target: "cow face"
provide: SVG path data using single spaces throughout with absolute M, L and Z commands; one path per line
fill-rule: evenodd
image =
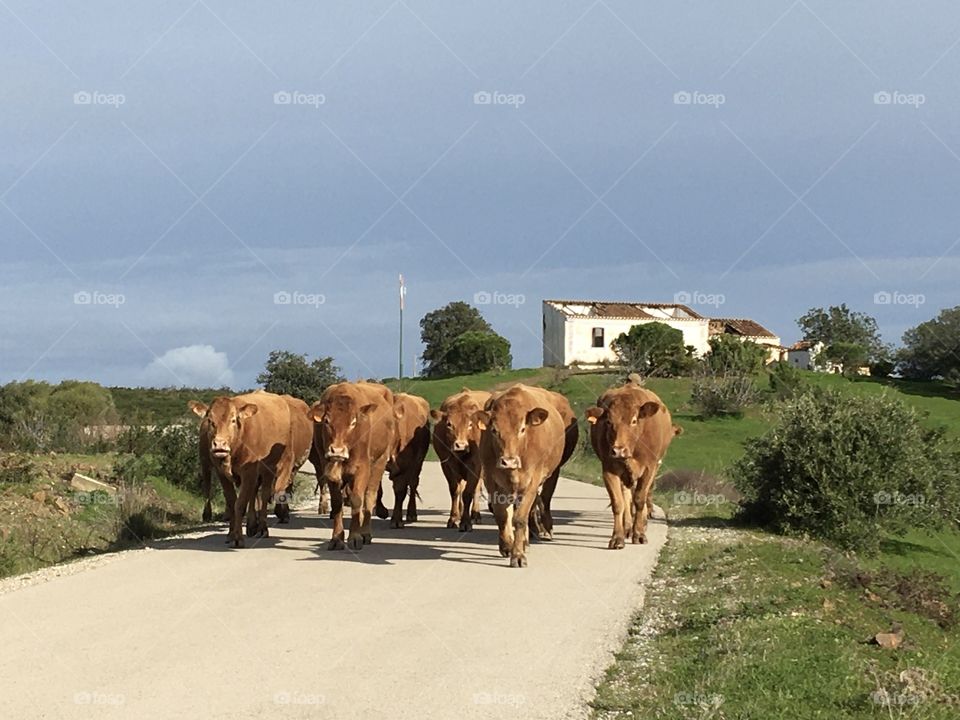
M 528 429 L 542 424 L 548 416 L 548 410 L 541 407 L 528 407 L 513 399 L 503 398 L 488 406 L 490 410 L 478 411 L 473 418 L 480 429 L 484 431 L 489 439 L 498 468 L 505 470 L 522 470 L 523 451 L 526 445 Z
M 377 406 L 372 403 L 361 406 L 351 397 L 338 396 L 328 401 L 315 403 L 308 413 L 314 422 L 318 423 L 320 430 L 321 446 L 326 460 L 337 462 L 347 461 L 350 457 L 350 450 L 358 433 L 368 429 L 367 419 Z
M 590 407 L 585 412 L 587 422 L 593 425 L 601 423 L 599 431 L 603 432 L 612 457 L 619 459 L 632 457 L 635 449 L 642 440 L 643 421 L 659 412 L 661 407 L 657 402 L 638 403 L 634 398 L 624 397 L 616 397 L 605 407 Z
M 203 419 L 202 427 L 210 439 L 209 452 L 213 460 L 223 466 L 228 465 L 232 454 L 240 446 L 243 423 L 258 412 L 258 408 L 255 404 L 239 402 L 233 398 L 218 397 L 208 406 L 198 401 L 191 401 L 188 405 L 193 412 Z
M 474 420 L 474 415 L 478 408 L 475 404 L 466 404 L 460 403 L 449 406 L 446 411 L 432 410 L 430 414 L 440 438 L 447 448 L 458 455 L 464 456 L 470 453 L 471 442 L 475 444 L 479 439 L 479 429 Z

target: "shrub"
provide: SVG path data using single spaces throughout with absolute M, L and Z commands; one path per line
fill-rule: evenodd
M 914 527 L 937 527 L 954 514 L 960 497 L 956 450 L 947 447 L 941 433 L 925 430 L 914 410 L 887 396 L 851 397 L 838 391 L 805 393 L 782 404 L 775 424 L 765 435 L 747 442 L 745 456 L 733 466 L 733 480 L 743 495 L 740 518 L 778 532 L 816 536 L 843 548 L 875 551 L 884 533 L 900 534 Z
M 636 373 L 644 377 L 653 377 L 657 376 L 672 377 L 688 374 L 696 364 L 692 352 L 692 348 L 684 346 L 682 331 L 659 322 L 652 322 L 632 326 L 628 332 L 622 333 L 611 342 L 610 346 L 627 372 Z
M 159 425 L 151 429 L 132 426 L 122 433 L 117 441 L 118 450 L 123 453 L 114 464 L 114 471 L 117 481 L 141 483 L 149 476 L 161 476 L 174 485 L 196 492 L 199 469 L 197 428 L 193 425 Z
M 41 472 L 34 459 L 29 455 L 17 453 L 0 456 L 0 483 L 29 483 L 41 478 Z
M 512 360 L 509 341 L 494 332 L 486 331 L 467 331 L 455 338 L 447 349 L 444 362 L 447 371 L 454 375 L 473 374 L 495 370 L 506 370 L 511 368 Z
M 807 386 L 802 371 L 786 362 L 778 362 L 772 366 L 769 378 L 770 388 L 778 399 L 782 400 L 794 397 Z
M 762 371 L 767 358 L 767 349 L 757 343 L 728 334 L 722 334 L 709 339 L 710 350 L 705 359 L 708 365 L 714 372 L 741 375 L 752 375 Z
M 758 400 L 759 394 L 752 377 L 734 374 L 713 373 L 709 369 L 693 381 L 691 400 L 694 407 L 702 417 L 731 416 L 740 416 L 746 408 Z

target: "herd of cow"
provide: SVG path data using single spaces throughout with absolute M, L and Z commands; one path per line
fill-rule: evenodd
M 531 531 L 541 540 L 552 539 L 551 503 L 561 468 L 576 449 L 579 433 L 576 415 L 564 395 L 541 388 L 519 384 L 494 392 L 461 390 L 432 411 L 425 399 L 369 382 L 345 382 L 331 385 L 312 406 L 290 396 L 258 391 L 233 397 L 217 397 L 208 405 L 191 400 L 189 409 L 202 418 L 199 430 L 200 480 L 207 499 L 203 519 L 211 520 L 211 476 L 216 473 L 224 491 L 230 543 L 243 548 L 243 519 L 248 537 L 268 535 L 267 516 L 271 502 L 281 523 L 288 522 L 290 512 L 286 502 L 296 471 L 310 458 L 321 490 L 320 514 L 329 510 L 334 532 L 327 548 L 360 550 L 372 540 L 371 517 L 391 518 L 391 528 L 417 521 L 417 488 L 424 459 L 432 442 L 449 486 L 451 505 L 447 526 L 467 533 L 481 519 L 481 482 L 499 530 L 499 550 L 512 567 L 524 567 Z M 607 390 L 585 414 L 592 446 L 601 462 L 604 482 L 610 497 L 614 526 L 608 548 L 623 549 L 627 536 L 635 543 L 645 543 L 654 477 L 673 437 L 681 432 L 662 401 L 633 377 L 621 386 Z M 393 483 L 395 502 L 392 515 L 382 503 L 381 477 L 386 471 Z M 345 537 L 343 515 L 344 497 L 351 507 L 349 534 Z

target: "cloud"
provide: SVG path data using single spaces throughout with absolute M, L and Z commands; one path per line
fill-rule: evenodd
M 233 372 L 230 368 L 226 353 L 216 351 L 212 345 L 190 345 L 169 350 L 151 362 L 143 371 L 143 384 L 149 386 L 218 387 L 233 385 L 234 377 Z

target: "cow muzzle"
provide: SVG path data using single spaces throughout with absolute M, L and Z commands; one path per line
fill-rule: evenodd
M 455 440 L 452 445 L 452 448 L 454 452 L 462 453 L 467 451 L 469 447 L 469 442 L 460 440 Z
M 521 462 L 519 457 L 513 456 L 501 456 L 498 462 L 498 467 L 502 469 L 518 470 L 521 469 Z
M 325 458 L 328 460 L 337 461 L 345 461 L 349 459 L 349 450 L 345 447 L 329 446 L 325 454 Z
M 615 446 L 611 449 L 611 453 L 614 458 L 621 459 L 627 458 L 629 455 L 627 448 L 623 446 Z
M 211 445 L 210 453 L 215 458 L 221 460 L 229 457 L 231 450 L 229 444 L 223 441 L 214 440 Z

